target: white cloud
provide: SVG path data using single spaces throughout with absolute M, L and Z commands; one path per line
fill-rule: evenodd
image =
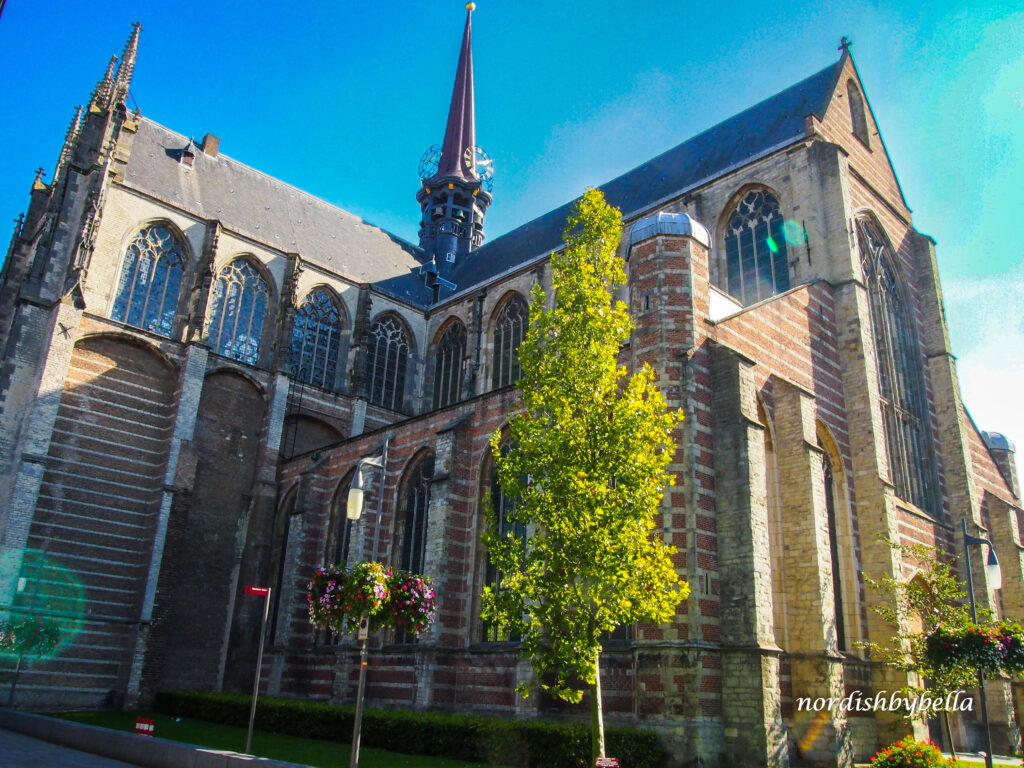
M 957 356 L 963 402 L 981 430 L 1002 432 L 1018 446 L 1018 475 L 1022 465 L 1021 456 L 1024 451 L 1024 407 L 1020 404 L 1024 393 L 1024 260 L 1004 273 L 982 277 L 961 277 L 949 280 L 944 286 L 944 298 L 954 354 Z

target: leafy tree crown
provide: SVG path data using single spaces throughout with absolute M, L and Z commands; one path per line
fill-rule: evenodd
M 513 526 L 500 526 L 493 509 L 485 541 L 492 564 L 501 572 L 500 589 L 484 588 L 484 619 L 510 628 L 522 638 L 522 654 L 531 659 L 541 686 L 570 701 L 579 701 L 583 685 L 594 684 L 594 667 L 603 633 L 638 620 L 660 623 L 670 620 L 690 590 L 677 576 L 671 557 L 676 552 L 654 532 L 665 487 L 672 483 L 666 468 L 675 450 L 673 432 L 683 413 L 669 409 L 647 364 L 630 376 L 617 359 L 633 328 L 625 303 L 613 299 L 613 291 L 625 282 L 623 263 L 616 253 L 621 233 L 621 214 L 596 190 L 588 190 L 575 206 L 565 230 L 566 249 L 551 258 L 553 302 L 538 285 L 533 288 L 529 329 L 520 347 L 522 411 L 510 420 L 507 443 L 512 449 L 502 451 L 502 434 L 491 437 L 498 481 L 505 496 L 515 500 L 512 516 L 528 534 L 517 536 Z

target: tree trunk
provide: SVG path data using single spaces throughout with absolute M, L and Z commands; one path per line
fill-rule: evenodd
M 603 715 L 601 695 L 600 668 L 599 660 L 600 654 L 599 648 L 594 657 L 594 669 L 595 681 L 590 690 L 591 706 L 592 748 L 592 765 L 600 757 L 605 757 L 605 745 Z
M 941 714 L 943 723 L 945 725 L 946 733 L 949 745 L 949 749 L 951 754 L 954 759 L 956 758 L 956 752 L 948 712 L 944 709 Z

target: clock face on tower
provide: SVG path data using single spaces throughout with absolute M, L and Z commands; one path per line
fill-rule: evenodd
M 442 149 L 440 144 L 433 144 L 425 151 L 421 157 L 418 170 L 420 178 L 424 180 L 431 178 L 438 172 Z
M 494 162 L 481 147 L 475 147 L 475 174 L 482 182 L 485 189 L 489 192 L 493 191 Z

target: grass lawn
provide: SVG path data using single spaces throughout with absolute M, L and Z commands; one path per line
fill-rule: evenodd
M 54 716 L 90 725 L 134 733 L 136 718 L 140 716 L 155 720 L 155 737 L 218 749 L 243 753 L 246 739 L 246 729 L 183 718 L 179 721 L 170 716 L 129 712 L 84 712 L 80 713 L 63 713 Z M 350 745 L 336 742 L 306 739 L 258 731 L 253 734 L 253 753 L 258 756 L 293 762 L 323 768 L 348 768 L 350 756 Z M 359 758 L 360 768 L 496 768 L 500 767 L 443 758 L 395 753 L 373 748 L 361 748 Z

